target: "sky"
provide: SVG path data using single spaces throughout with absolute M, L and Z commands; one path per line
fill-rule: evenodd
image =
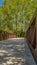
M 0 6 L 2 6 L 2 0 L 0 0 Z

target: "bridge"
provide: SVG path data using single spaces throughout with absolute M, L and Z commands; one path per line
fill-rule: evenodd
M 30 24 L 27 31 L 26 32 L 25 38 L 15 38 L 17 37 L 16 34 L 14 34 L 4 31 L 1 30 L 0 33 L 0 65 L 37 65 L 37 10 L 36 8 L 35 14 L 34 14 Z

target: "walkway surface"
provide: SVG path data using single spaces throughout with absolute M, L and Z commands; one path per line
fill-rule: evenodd
M 27 44 L 25 39 L 21 38 L 22 39 L 18 38 L 20 39 L 9 39 L 4 41 L 0 41 L 0 65 L 36 65 L 36 64 L 32 55 L 28 46 L 28 44 Z

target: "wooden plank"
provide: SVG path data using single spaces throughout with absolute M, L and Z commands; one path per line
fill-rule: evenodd
M 37 47 L 37 15 L 36 17 L 36 49 Z

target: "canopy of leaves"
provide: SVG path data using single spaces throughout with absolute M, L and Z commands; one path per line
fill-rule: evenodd
M 17 31 L 21 31 L 21 29 L 25 29 L 23 30 L 27 29 L 28 26 L 32 17 L 37 6 L 37 0 L 3 0 L 3 6 L 1 7 L 0 5 L 0 29 L 4 29 L 4 30 L 13 32 Z

